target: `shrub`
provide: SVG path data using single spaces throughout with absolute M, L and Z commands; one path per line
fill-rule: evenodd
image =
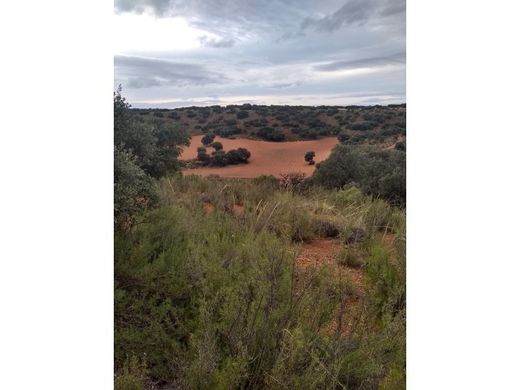
M 285 140 L 285 135 L 279 130 L 275 129 L 271 127 L 263 127 L 257 131 L 257 136 L 264 139 L 269 141 L 280 142 Z
M 121 372 L 115 376 L 114 385 L 114 390 L 144 390 L 148 372 L 145 358 L 140 359 L 133 353 L 124 363 Z
M 116 147 L 114 150 L 114 221 L 117 228 L 125 229 L 130 227 L 133 223 L 137 215 L 156 204 L 158 200 L 157 190 L 151 177 L 149 176 L 138 166 L 136 157 L 129 151 Z
M 215 138 L 215 134 L 209 133 L 205 135 L 201 138 L 201 143 L 206 146 L 211 145 L 213 142 Z
M 367 146 L 355 146 L 337 145 L 327 160 L 323 161 L 313 174 L 313 182 L 329 188 L 341 188 L 346 185 L 356 184 L 366 193 L 382 197 L 397 205 L 405 205 L 406 198 L 405 154 L 399 151 L 391 150 L 381 150 L 375 147 Z
M 214 152 L 212 158 L 210 162 L 211 165 L 218 166 L 223 166 L 228 165 L 228 160 L 226 154 L 223 150 L 219 150 L 219 151 Z
M 200 161 L 205 164 L 209 162 L 211 158 L 207 153 L 207 151 L 205 147 L 198 147 L 197 150 L 197 159 Z
M 227 152 L 226 156 L 226 160 L 228 164 L 232 164 L 247 163 L 249 158 L 250 158 L 251 154 L 247 149 L 243 148 L 239 148 L 236 150 L 234 149 Z
M 238 111 L 236 115 L 237 119 L 244 119 L 249 117 L 249 113 L 246 111 L 241 110 L 243 111 Z
M 211 145 L 215 150 L 216 151 L 222 150 L 223 148 L 223 146 L 221 142 L 213 142 Z
M 364 266 L 364 261 L 351 250 L 343 249 L 336 255 L 336 260 L 339 265 L 346 266 L 352 268 L 360 268 Z
M 306 151 L 304 158 L 306 162 L 310 165 L 316 164 L 315 163 L 314 159 L 315 155 L 315 152 L 313 151 L 308 151 L 307 153 Z
M 396 150 L 403 151 L 403 152 L 406 151 L 406 143 L 404 142 L 397 142 L 394 147 Z
M 350 139 L 350 135 L 349 135 L 345 133 L 341 133 L 339 134 L 338 134 L 337 138 L 340 143 L 344 144 Z

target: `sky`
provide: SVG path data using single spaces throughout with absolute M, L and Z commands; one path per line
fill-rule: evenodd
M 115 0 L 115 64 L 114 86 L 122 85 L 123 94 L 134 107 L 173 108 L 177 107 L 240 104 L 323 105 L 361 105 L 405 103 L 406 49 L 405 0 L 146 0 Z

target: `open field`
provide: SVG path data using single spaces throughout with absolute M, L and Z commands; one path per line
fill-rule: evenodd
M 278 177 L 283 173 L 304 172 L 308 177 L 314 172 L 315 166 L 307 164 L 304 159 L 305 152 L 312 150 L 316 153 L 315 159 L 317 163 L 328 158 L 332 149 L 339 141 L 334 137 L 327 137 L 317 140 L 286 142 L 271 142 L 241 138 L 229 139 L 216 136 L 215 141 L 221 142 L 225 151 L 242 147 L 247 149 L 252 153 L 248 164 L 230 165 L 223 167 L 205 167 L 185 170 L 184 174 L 194 174 L 204 176 L 215 174 L 223 177 L 252 178 L 261 175 L 272 175 Z M 197 147 L 202 146 L 201 140 L 202 135 L 192 137 L 190 146 L 184 150 L 181 156 L 182 160 L 196 159 L 197 154 Z

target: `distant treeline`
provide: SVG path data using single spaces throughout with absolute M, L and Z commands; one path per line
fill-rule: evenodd
M 341 133 L 347 134 L 351 137 L 352 143 L 369 143 L 376 144 L 386 142 L 395 142 L 406 136 L 406 104 L 363 106 L 287 106 L 275 105 L 271 106 L 245 104 L 239 105 L 199 107 L 187 107 L 175 109 L 133 109 L 146 120 L 159 119 L 184 125 L 193 133 L 212 133 L 225 137 L 245 136 L 273 141 L 316 139 L 327 136 L 336 136 Z

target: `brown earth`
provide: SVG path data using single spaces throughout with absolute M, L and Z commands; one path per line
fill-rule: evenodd
M 342 338 L 348 337 L 361 320 L 361 313 L 363 308 L 360 304 L 359 298 L 363 293 L 365 287 L 363 282 L 364 274 L 363 270 L 337 265 L 335 258 L 336 254 L 341 250 L 342 245 L 337 239 L 319 239 L 302 245 L 301 251 L 296 259 L 296 268 L 300 271 L 304 272 L 308 269 L 314 267 L 318 268 L 325 265 L 330 266 L 335 272 L 335 277 L 340 277 L 347 274 L 356 290 L 355 294 L 345 296 L 342 302 L 336 309 L 333 319 L 322 328 L 322 331 L 329 335 L 335 335 Z
M 317 140 L 285 142 L 271 142 L 241 138 L 233 139 L 228 139 L 217 136 L 215 141 L 221 142 L 225 151 L 242 147 L 247 149 L 252 153 L 248 164 L 231 165 L 224 167 L 204 167 L 184 170 L 184 174 L 188 175 L 192 174 L 204 176 L 215 174 L 223 177 L 252 178 L 262 175 L 272 175 L 278 177 L 284 173 L 292 173 L 301 172 L 309 176 L 314 172 L 315 166 L 307 164 L 304 159 L 305 152 L 312 150 L 316 153 L 315 161 L 319 162 L 328 158 L 332 149 L 338 142 L 335 137 L 328 137 Z M 181 157 L 182 161 L 196 159 L 198 147 L 203 146 L 201 142 L 202 135 L 192 136 L 190 146 L 183 151 Z M 207 148 L 209 153 L 213 148 Z

